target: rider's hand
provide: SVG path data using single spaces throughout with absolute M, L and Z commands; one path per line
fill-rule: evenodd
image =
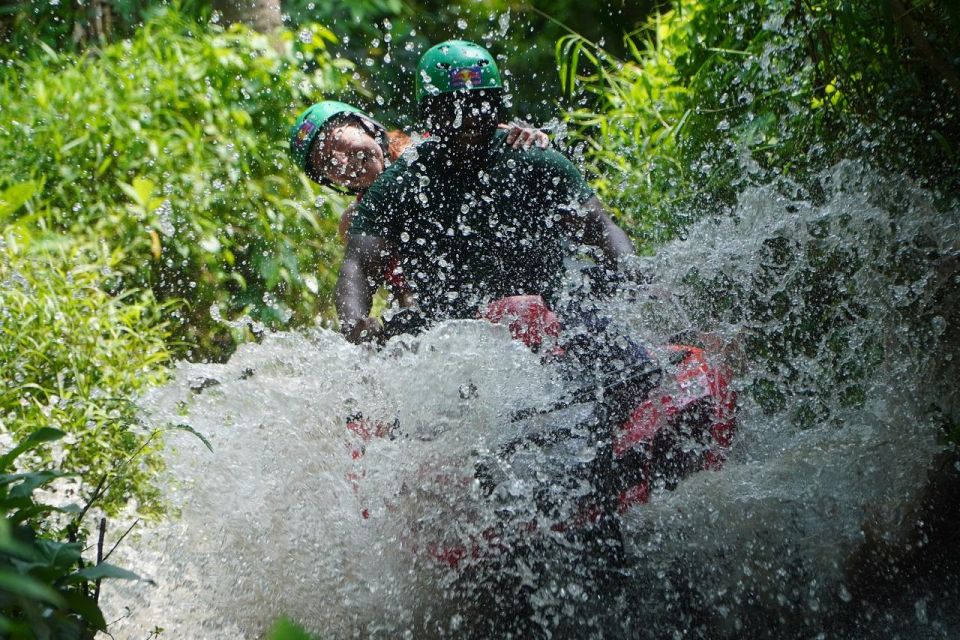
M 618 269 L 620 276 L 625 283 L 632 285 L 638 285 L 643 286 L 650 285 L 654 282 L 653 275 L 646 269 L 635 264 L 621 264 Z
M 375 342 L 380 343 L 384 341 L 384 331 L 382 323 L 378 318 L 367 317 L 359 320 L 345 332 L 346 338 L 351 342 L 358 344 L 365 342 Z
M 549 137 L 542 131 L 538 129 L 530 127 L 524 127 L 514 124 L 508 125 L 500 123 L 499 128 L 507 131 L 506 143 L 514 149 L 523 150 L 536 146 L 542 149 L 546 149 L 549 145 Z

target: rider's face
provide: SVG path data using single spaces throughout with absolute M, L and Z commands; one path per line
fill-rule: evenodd
M 321 176 L 330 182 L 352 189 L 367 189 L 385 169 L 385 163 L 383 150 L 378 142 L 364 126 L 354 120 L 340 123 L 328 125 L 312 147 L 310 154 L 310 167 L 315 175 Z
M 500 97 L 488 91 L 475 90 L 446 96 L 435 104 L 428 125 L 432 134 L 437 135 L 463 146 L 474 146 L 490 140 L 496 130 L 499 119 L 498 109 Z

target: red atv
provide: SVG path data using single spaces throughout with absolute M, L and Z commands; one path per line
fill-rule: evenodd
M 477 480 L 491 500 L 500 500 L 499 489 L 520 474 L 539 477 L 535 510 L 540 515 L 513 517 L 508 527 L 531 532 L 546 521 L 553 532 L 582 530 L 617 516 L 633 505 L 647 503 L 653 490 L 674 488 L 680 480 L 694 472 L 721 468 L 736 430 L 736 393 L 730 387 L 730 372 L 706 348 L 685 344 L 668 344 L 657 362 L 639 345 L 622 339 L 598 346 L 598 336 L 604 333 L 589 321 L 565 327 L 539 296 L 512 296 L 488 304 L 479 315 L 485 320 L 507 326 L 512 336 L 542 356 L 545 366 L 568 367 L 572 380 L 582 380 L 584 367 L 596 372 L 588 387 L 550 406 L 516 410 L 510 419 L 515 422 L 558 415 L 575 405 L 589 405 L 588 418 L 555 422 L 546 428 L 499 445 L 495 451 L 476 462 L 473 478 L 440 477 L 440 483 L 467 485 Z M 429 554 L 456 569 L 466 559 L 503 546 L 503 527 L 486 527 L 467 543 L 429 545 Z M 363 475 L 363 453 L 379 438 L 402 437 L 398 424 L 381 424 L 355 415 L 346 426 L 361 442 L 350 447 L 356 466 L 354 487 Z M 527 469 L 529 460 L 547 458 L 550 468 Z M 616 372 L 603 371 L 607 362 L 617 362 Z M 409 332 L 412 325 L 401 323 L 400 331 Z M 368 509 L 362 509 L 362 517 L 369 517 Z M 548 452 L 532 457 L 531 452 Z

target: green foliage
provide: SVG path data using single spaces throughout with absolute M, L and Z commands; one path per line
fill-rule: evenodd
M 286 618 L 281 618 L 274 623 L 266 635 L 266 640 L 312 640 L 313 636 L 309 634 L 301 627 Z
M 92 639 L 97 631 L 105 631 L 106 624 L 97 602 L 100 580 L 105 578 L 138 579 L 135 574 L 102 561 L 86 567 L 81 555 L 86 544 L 75 523 L 70 527 L 70 541 L 64 542 L 50 534 L 38 534 L 37 523 L 49 518 L 54 513 L 72 514 L 76 519 L 87 509 L 55 507 L 36 501 L 33 493 L 68 475 L 59 470 L 15 471 L 14 462 L 23 454 L 32 452 L 47 443 L 61 440 L 67 434 L 56 429 L 41 427 L 0 458 L 0 572 L 0 632 L 6 638 L 30 640 L 35 638 Z
M 161 311 L 147 292 L 118 289 L 118 266 L 126 260 L 121 251 L 108 249 L 104 243 L 70 241 L 61 237 L 43 236 L 18 239 L 9 231 L 0 248 L 0 438 L 26 437 L 42 426 L 56 428 L 67 435 L 55 451 L 43 450 L 44 459 L 55 459 L 63 470 L 79 476 L 64 489 L 74 494 L 101 486 L 100 506 L 111 513 L 135 498 L 146 515 L 159 509 L 157 491 L 151 483 L 159 463 L 147 438 L 136 430 L 135 408 L 130 399 L 148 385 L 163 380 L 169 354 L 165 345 L 166 331 L 159 317 Z
M 208 0 L 155 0 L 148 2 L 133 0 L 10 0 L 0 7 L 0 28 L 3 32 L 0 50 L 7 50 L 10 55 L 21 55 L 40 41 L 58 51 L 75 50 L 128 36 L 140 25 L 166 6 L 173 6 L 181 14 L 201 19 L 208 17 L 211 12 Z
M 690 36 L 685 19 L 668 14 L 651 21 L 651 34 L 643 32 L 626 36 L 625 40 L 633 52 L 635 63 L 622 63 L 596 44 L 574 33 L 558 40 L 556 50 L 563 90 L 572 94 L 582 85 L 598 95 L 600 105 L 597 111 L 583 108 L 569 114 L 568 119 L 575 129 L 574 140 L 585 142 L 595 186 L 604 202 L 620 215 L 634 238 L 642 244 L 656 243 L 671 237 L 687 222 L 674 204 L 677 194 L 676 186 L 688 176 L 689 168 L 678 155 L 678 136 L 691 116 L 691 90 L 677 80 L 675 57 L 683 53 L 686 39 Z M 582 75 L 584 61 L 596 71 L 590 75 Z
M 340 86 L 339 72 L 325 51 L 334 35 L 318 26 L 269 38 L 238 27 L 205 29 L 167 10 L 151 20 L 131 39 L 108 46 L 96 55 L 74 56 L 41 49 L 5 70 L 0 91 L 0 167 L 7 184 L 34 183 L 38 191 L 10 221 L 26 227 L 102 237 L 123 258 L 116 268 L 127 286 L 150 288 L 161 301 L 183 300 L 173 313 L 175 338 L 202 349 L 193 355 L 221 355 L 245 329 L 241 322 L 234 330 L 211 317 L 246 314 L 269 327 L 313 321 L 332 286 L 340 248 L 334 238 L 337 219 L 332 205 L 314 204 L 315 190 L 286 157 L 287 127 L 301 106 Z M 343 200 L 326 194 L 339 211 Z
M 573 24 L 592 39 L 609 41 L 614 51 L 620 51 L 619 40 L 624 27 L 630 27 L 645 18 L 659 3 L 653 0 L 641 0 L 625 3 L 620 0 L 599 0 L 588 3 L 565 0 L 540 0 L 520 3 L 509 0 L 477 0 L 453 2 L 441 0 L 357 0 L 350 2 L 320 2 L 313 0 L 288 0 L 283 7 L 293 23 L 318 21 L 345 37 L 334 49 L 345 58 L 357 62 L 356 95 L 347 96 L 348 101 L 358 103 L 381 116 L 384 122 L 411 128 L 416 126 L 416 107 L 413 96 L 414 70 L 420 55 L 435 43 L 452 38 L 472 40 L 489 48 L 507 74 L 514 115 L 536 122 L 546 122 L 561 113 L 557 103 L 560 93 L 553 55 L 554 41 L 564 33 L 563 23 Z
M 675 0 L 670 10 L 650 18 L 643 28 L 623 36 L 630 55 L 620 56 L 579 34 L 569 33 L 556 46 L 559 74 L 566 92 L 591 98 L 588 106 L 568 114 L 573 141 L 583 145 L 600 194 L 645 251 L 683 233 L 693 218 L 724 215 L 748 185 L 774 184 L 766 193 L 790 203 L 783 215 L 807 203 L 821 205 L 840 184 L 867 192 L 876 189 L 855 170 L 828 177 L 822 170 L 850 158 L 866 160 L 872 168 L 910 176 L 943 195 L 940 203 L 947 212 L 960 184 L 960 83 L 956 82 L 960 61 L 959 12 L 925 0 L 859 4 L 829 0 L 799 3 L 786 0 L 717 1 Z M 852 279 L 877 264 L 897 265 L 885 276 L 908 282 L 919 276 L 906 256 L 924 255 L 926 239 L 883 247 L 885 256 L 875 254 L 885 234 L 883 222 L 873 229 L 859 219 L 837 221 L 835 228 L 816 229 L 802 246 L 772 231 L 755 258 L 761 268 L 749 277 L 723 273 L 704 278 L 692 264 L 683 283 L 697 322 L 708 325 L 716 321 L 743 328 L 742 346 L 754 363 L 749 393 L 768 412 L 788 411 L 795 425 L 808 426 L 828 419 L 833 409 L 862 404 L 871 374 L 889 355 L 888 338 L 872 330 L 870 313 L 850 290 Z M 934 311 L 919 305 L 904 316 L 903 325 L 918 323 L 914 335 L 925 336 Z M 880 209 L 911 211 L 892 188 L 876 204 Z M 856 237 L 852 224 L 871 238 L 862 248 L 832 243 L 835 236 Z M 813 373 L 796 365 L 809 359 L 830 364 Z M 915 352 L 934 351 L 933 344 L 923 343 Z
M 629 55 L 622 59 L 576 33 L 567 36 L 556 45 L 561 77 L 568 92 L 584 91 L 593 97 L 593 105 L 568 114 L 577 140 L 583 141 L 602 196 L 618 210 L 641 244 L 648 245 L 673 237 L 695 216 L 722 211 L 746 185 L 786 175 L 802 183 L 820 169 L 842 158 L 865 156 L 876 165 L 920 177 L 951 194 L 960 183 L 960 116 L 957 106 L 960 95 L 960 32 L 957 12 L 927 1 L 858 4 L 828 0 L 798 4 L 787 0 L 718 1 L 676 0 L 671 10 L 651 18 L 641 30 L 623 36 Z

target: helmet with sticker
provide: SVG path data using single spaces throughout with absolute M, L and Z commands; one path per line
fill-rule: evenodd
M 302 170 L 307 171 L 311 148 L 314 142 L 326 125 L 341 118 L 353 116 L 361 120 L 372 130 L 374 135 L 381 137 L 385 140 L 386 130 L 383 126 L 359 108 L 339 101 L 328 100 L 315 103 L 302 112 L 295 121 L 290 130 L 289 150 L 292 158 L 298 167 Z
M 483 89 L 503 90 L 503 85 L 499 70 L 490 52 L 479 45 L 468 41 L 450 40 L 436 45 L 423 54 L 419 62 L 416 77 L 416 97 L 418 103 L 431 96 L 457 92 Z

